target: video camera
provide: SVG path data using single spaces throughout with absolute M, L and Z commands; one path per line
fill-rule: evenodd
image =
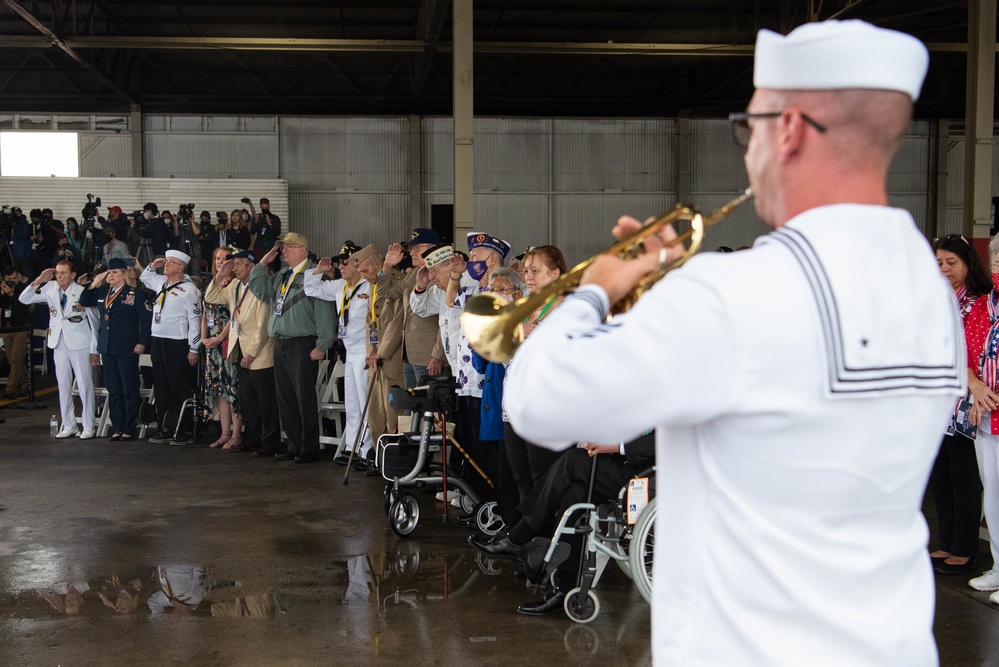
M 178 216 L 181 226 L 189 226 L 193 214 L 193 210 L 197 204 L 191 203 L 187 204 L 182 204 L 178 206 Z
M 88 193 L 86 196 L 87 197 L 87 201 L 82 210 L 81 214 L 85 222 L 93 223 L 98 216 L 98 209 L 101 205 L 101 199 L 99 196 L 95 199 L 94 195 Z
M 20 208 L 16 206 L 3 205 L 0 209 L 0 230 L 6 233 L 11 231 L 22 216 L 22 212 Z

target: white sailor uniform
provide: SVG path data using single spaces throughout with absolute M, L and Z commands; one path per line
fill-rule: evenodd
M 356 442 L 358 429 L 363 428 L 362 414 L 368 393 L 368 372 L 365 366 L 368 313 L 370 308 L 371 284 L 363 278 L 350 287 L 345 279 L 322 281 L 322 275 L 315 275 L 310 271 L 305 274 L 304 290 L 307 295 L 335 303 L 338 317 L 338 333 L 346 349 L 344 384 L 344 397 L 346 421 L 344 436 L 345 449 L 349 452 Z M 360 445 L 359 455 L 364 456 L 374 445 L 369 431 Z M 348 304 L 345 312 L 344 302 Z
M 658 515 L 654 578 L 653 651 L 656 665 L 936 665 L 937 657 L 933 634 L 934 584 L 926 548 L 928 533 L 920 508 L 925 484 L 955 398 L 966 390 L 960 319 L 928 246 L 907 212 L 884 207 L 841 205 L 812 209 L 756 243 L 753 249 L 730 255 L 703 254 L 662 280 L 628 313 L 604 323 L 608 299 L 600 287 L 584 286 L 534 331 L 513 359 L 505 394 L 513 428 L 530 441 L 563 447 L 576 440 L 612 442 L 631 439 L 652 424 L 657 425 Z
M 151 351 L 158 422 L 162 430 L 166 422 L 166 412 L 172 412 L 178 414 L 184 401 L 192 397 L 194 372 L 187 360 L 187 353 L 199 352 L 201 344 L 201 292 L 191 281 L 187 274 L 173 284 L 168 284 L 168 278 L 147 267 L 140 275 L 140 282 L 155 293 L 152 301 L 153 315 L 151 329 Z
M 47 304 L 49 312 L 48 347 L 53 350 L 59 394 L 62 420 L 61 432 L 75 432 L 77 427 L 72 389 L 74 374 L 81 399 L 83 429 L 90 431 L 95 427 L 95 402 L 90 355 L 97 352 L 98 317 L 95 309 L 85 307 L 79 303 L 79 298 L 86 288 L 73 282 L 64 292 L 53 279 L 39 288 L 26 287 L 18 297 L 22 304 Z

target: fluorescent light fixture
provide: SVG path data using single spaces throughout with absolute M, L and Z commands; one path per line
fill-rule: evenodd
M 0 176 L 79 177 L 79 141 L 77 132 L 46 132 L 42 131 L 28 132 L 5 131 L 0 133 Z

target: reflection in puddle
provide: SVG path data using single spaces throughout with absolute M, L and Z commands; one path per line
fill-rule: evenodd
M 413 606 L 435 601 L 456 598 L 464 595 L 483 574 L 493 576 L 503 571 L 494 560 L 477 559 L 469 552 L 421 551 L 420 543 L 413 541 L 402 541 L 389 550 L 351 558 L 346 561 L 349 583 L 342 602 L 347 605 L 363 602 L 384 607 L 404 605 Z

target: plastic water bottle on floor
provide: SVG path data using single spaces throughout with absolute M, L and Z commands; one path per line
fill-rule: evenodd
M 58 420 L 56 415 L 52 415 L 50 422 L 50 436 L 56 436 L 59 431 L 59 425 Z

